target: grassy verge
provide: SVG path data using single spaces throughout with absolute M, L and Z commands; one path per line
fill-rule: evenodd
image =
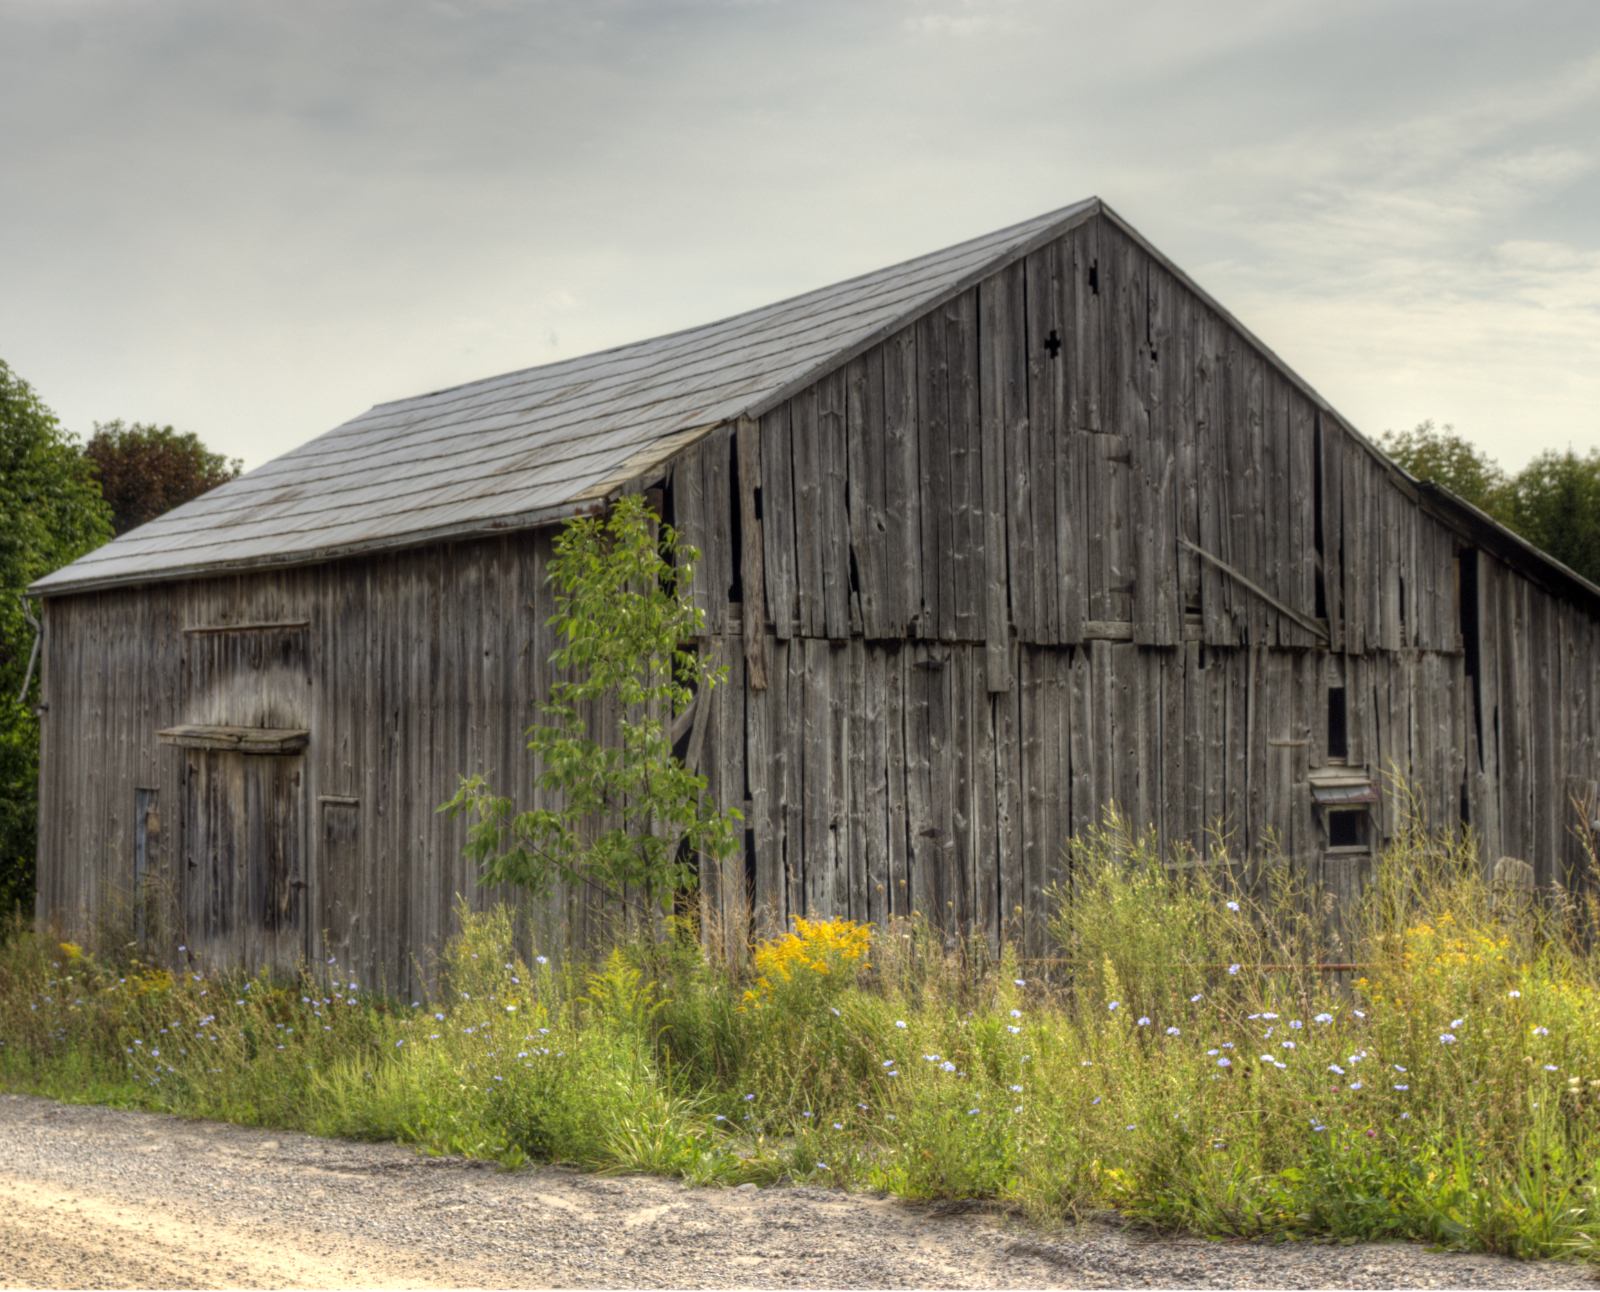
M 437 998 L 412 1003 L 369 994 L 331 963 L 292 981 L 183 974 L 13 931 L 0 950 L 0 1083 L 13 1090 L 351 1136 L 393 1138 L 438 1151 L 670 1174 L 705 1183 L 791 1178 L 926 1198 L 987 1197 L 1012 1200 L 1040 1219 L 1105 1205 L 1150 1222 L 1208 1234 L 1427 1239 L 1447 1246 L 1600 1261 L 1595 1163 L 1600 1162 L 1600 1019 L 1593 900 L 1497 901 L 1468 847 L 1409 831 L 1380 861 L 1364 907 L 1342 932 L 1364 967 L 1348 992 L 1313 967 L 1332 915 L 1307 902 L 1280 865 L 1163 867 L 1152 846 L 1115 822 L 1077 850 L 1074 891 L 1051 924 L 1058 953 L 1048 966 L 948 946 L 919 921 L 873 930 L 827 922 L 760 946 L 742 975 L 713 964 L 692 937 L 622 944 L 603 963 L 561 966 L 516 955 L 510 913 L 469 914 L 442 957 Z

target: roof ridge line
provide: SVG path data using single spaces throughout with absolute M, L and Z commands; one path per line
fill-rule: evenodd
M 954 251 L 969 243 L 1002 237 L 1011 231 L 1058 214 L 1064 218 L 1056 223 L 1067 224 L 1084 208 L 1100 202 L 1099 197 L 1091 197 L 1062 208 L 911 257 L 724 316 L 561 360 L 557 360 L 478 378 L 410 396 L 379 402 L 349 421 L 353 422 L 376 410 L 425 399 L 482 384 L 609 355 L 716 327 L 755 314 L 789 305 L 813 295 L 837 290 L 880 275 L 887 275 L 923 260 Z

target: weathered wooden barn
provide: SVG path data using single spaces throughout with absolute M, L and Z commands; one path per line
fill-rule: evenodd
M 1245 846 L 1269 832 L 1318 884 L 1348 892 L 1397 819 L 1384 771 L 1412 776 L 1434 822 L 1477 829 L 1488 857 L 1523 856 L 1546 884 L 1577 864 L 1569 795 L 1595 789 L 1599 590 L 1439 488 L 1420 484 L 1382 455 L 1245 328 L 1099 200 L 710 326 L 381 406 L 40 580 L 45 640 L 39 911 L 73 920 L 142 881 L 172 895 L 184 943 L 199 955 L 267 964 L 331 956 L 398 987 L 448 928 L 455 894 L 487 900 L 462 858 L 463 826 L 434 811 L 472 771 L 528 802 L 533 774 L 522 736 L 549 684 L 546 567 L 555 525 L 626 491 L 659 490 L 664 515 L 704 551 L 694 580 L 709 651 L 729 666 L 730 683 L 696 712 L 690 743 L 719 801 L 745 810 L 746 854 L 703 880 L 709 904 L 876 920 L 917 908 L 994 938 L 1064 873 L 1063 845 L 1111 804 L 1203 854 L 1219 821 Z M 581 895 L 558 894 L 559 938 L 591 935 Z

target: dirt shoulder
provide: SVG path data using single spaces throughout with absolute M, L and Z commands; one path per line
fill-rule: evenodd
M 0 1280 L 8 1287 L 110 1288 L 583 1287 L 1242 1287 L 1317 1288 L 1415 1287 L 1594 1288 L 1590 1270 L 1430 1252 L 1409 1244 L 1324 1246 L 1142 1242 L 1105 1225 L 1045 1236 L 984 1212 L 920 1206 L 814 1188 L 693 1190 L 656 1178 L 592 1176 L 556 1167 L 507 1174 L 463 1159 L 422 1157 L 401 1146 L 346 1141 L 0 1095 Z

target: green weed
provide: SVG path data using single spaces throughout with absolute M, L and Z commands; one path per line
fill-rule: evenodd
M 1410 828 L 1378 862 L 1363 908 L 1342 917 L 1343 954 L 1363 966 L 1345 982 L 1318 971 L 1334 919 L 1278 862 L 1168 858 L 1113 816 L 1074 850 L 1071 888 L 1058 894 L 1047 964 L 948 939 L 921 917 L 870 930 L 821 921 L 753 947 L 742 972 L 702 948 L 693 919 L 669 918 L 661 936 L 624 938 L 593 964 L 518 955 L 510 911 L 460 912 L 461 933 L 441 951 L 433 997 L 406 1003 L 366 992 L 334 963 L 289 979 L 170 971 L 123 946 L 116 957 L 13 926 L 0 946 L 0 1082 L 15 1089 L 415 1144 L 424 1151 L 675 1175 L 697 1184 L 807 1180 L 923 1198 L 999 1198 L 1044 1221 L 1108 1205 L 1140 1221 L 1214 1235 L 1424 1239 L 1444 1246 L 1598 1261 L 1595 1161 L 1600 1161 L 1600 997 L 1592 949 L 1600 918 L 1588 897 L 1509 901 L 1485 882 L 1471 843 Z

